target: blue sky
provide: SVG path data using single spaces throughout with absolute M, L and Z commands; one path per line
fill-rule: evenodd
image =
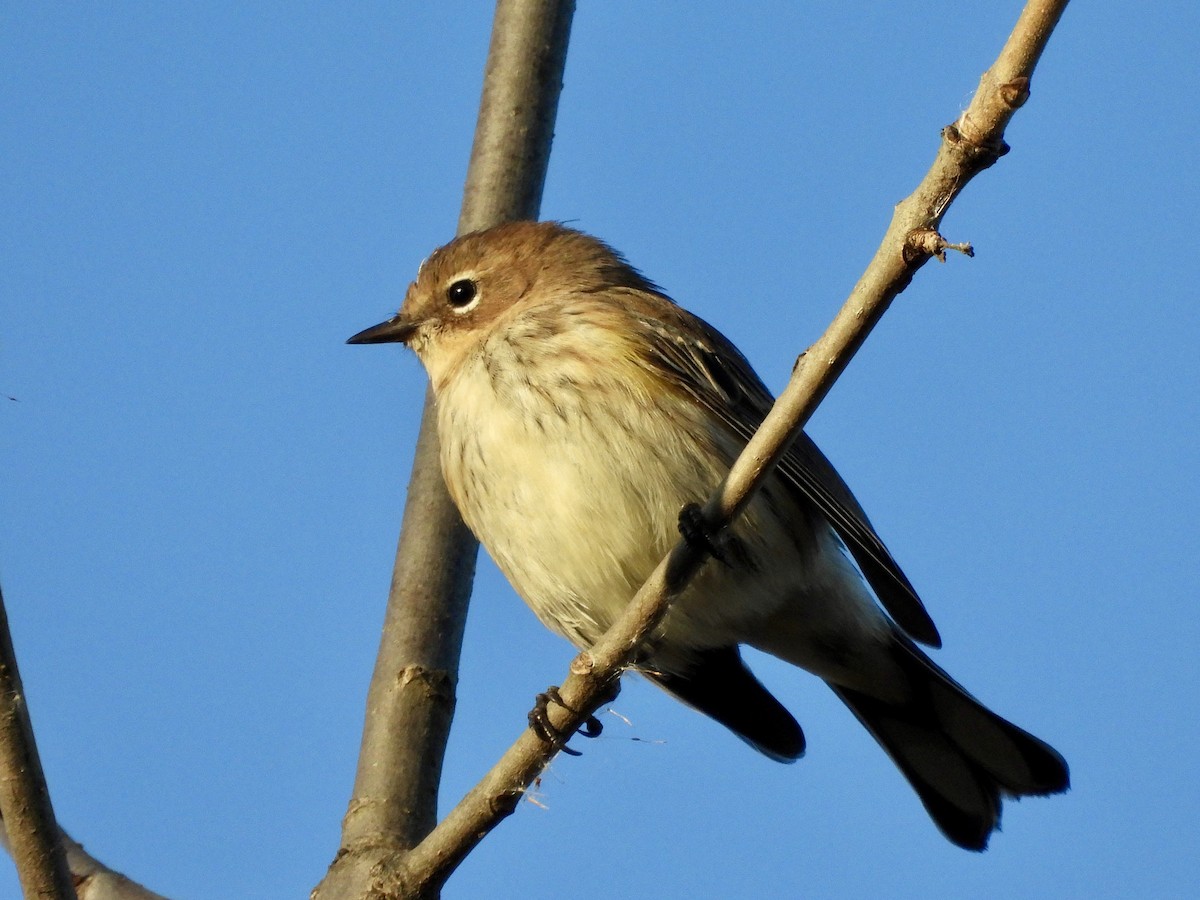
M 303 897 L 332 859 L 350 786 L 425 378 L 415 359 L 396 348 L 344 347 L 344 338 L 392 312 L 420 259 L 454 232 L 490 26 L 488 4 L 10 4 L 0 15 L 0 210 L 0 575 L 41 750 L 61 822 L 103 860 L 173 898 Z M 804 724 L 810 751 L 796 766 L 775 765 L 645 683 L 630 680 L 602 738 L 553 763 L 537 794 L 479 848 L 446 888 L 445 897 L 1166 897 L 1198 892 L 1193 823 L 1200 816 L 1197 585 L 1198 243 L 1196 4 L 1108 4 L 1069 8 L 1008 136 L 1014 151 L 970 186 L 943 223 L 947 239 L 973 241 L 977 257 L 928 266 L 893 308 L 814 418 L 810 431 L 842 471 L 931 610 L 946 643 L 935 659 L 997 711 L 1055 744 L 1073 765 L 1069 796 L 1011 804 L 987 854 L 970 855 L 943 841 L 898 773 L 832 694 L 810 676 L 758 657 L 754 668 Z M 846 297 L 901 198 L 914 187 L 1015 20 L 1020 3 L 764 3 L 730 14 L 726 4 L 580 3 L 542 211 L 606 238 L 681 302 L 729 334 L 775 388 Z M 517 735 L 535 692 L 562 678 L 572 649 L 544 631 L 484 559 L 480 561 L 443 796 L 452 803 Z M 0 897 L 17 893 L 11 864 L 0 862 Z

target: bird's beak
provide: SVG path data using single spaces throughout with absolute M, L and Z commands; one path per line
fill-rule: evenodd
M 370 344 L 394 342 L 407 343 L 417 329 L 419 323 L 404 319 L 398 314 L 393 318 L 355 334 L 347 340 L 347 344 Z

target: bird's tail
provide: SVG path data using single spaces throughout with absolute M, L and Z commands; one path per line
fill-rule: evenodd
M 742 661 L 738 648 L 734 646 L 710 649 L 694 655 L 690 665 L 683 674 L 660 671 L 648 668 L 642 670 L 646 677 L 679 699 L 724 725 L 756 749 L 776 761 L 790 763 L 801 757 L 805 750 L 805 739 L 801 728 L 788 711 L 755 677 Z
M 908 640 L 897 635 L 896 657 L 908 682 L 903 702 L 885 701 L 856 690 L 830 683 L 832 688 L 882 746 L 914 788 L 932 819 L 952 842 L 969 850 L 984 850 L 991 834 L 999 826 L 1002 797 L 1057 794 L 1069 788 L 1068 764 L 1052 747 L 985 708 Z

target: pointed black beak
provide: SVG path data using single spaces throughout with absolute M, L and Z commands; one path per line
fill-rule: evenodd
M 396 342 L 407 343 L 418 327 L 416 323 L 403 319 L 398 315 L 391 319 L 372 327 L 366 329 L 354 335 L 347 340 L 347 344 L 370 344 Z

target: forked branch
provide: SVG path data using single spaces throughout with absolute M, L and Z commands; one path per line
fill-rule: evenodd
M 786 389 L 704 509 L 704 521 L 713 533 L 728 526 L 748 503 L 893 300 L 925 262 L 951 248 L 967 250 L 945 242 L 938 233 L 943 214 L 973 176 L 998 160 L 1008 150 L 1003 138 L 1007 122 L 1028 97 L 1031 74 L 1068 0 L 1029 0 L 997 61 L 984 75 L 972 103 L 958 119 L 943 130 L 943 140 L 932 166 L 913 194 L 900 203 L 872 261 L 827 331 L 799 360 Z M 399 869 L 382 877 L 379 884 L 386 895 L 421 898 L 436 890 L 472 848 L 511 811 L 557 750 L 528 729 L 424 841 L 403 858 Z M 563 702 L 548 708 L 552 724 L 560 733 L 572 733 L 604 702 L 611 686 L 664 615 L 672 599 L 678 595 L 705 562 L 706 554 L 683 540 L 659 564 L 618 621 L 591 650 L 578 655 L 559 691 Z

